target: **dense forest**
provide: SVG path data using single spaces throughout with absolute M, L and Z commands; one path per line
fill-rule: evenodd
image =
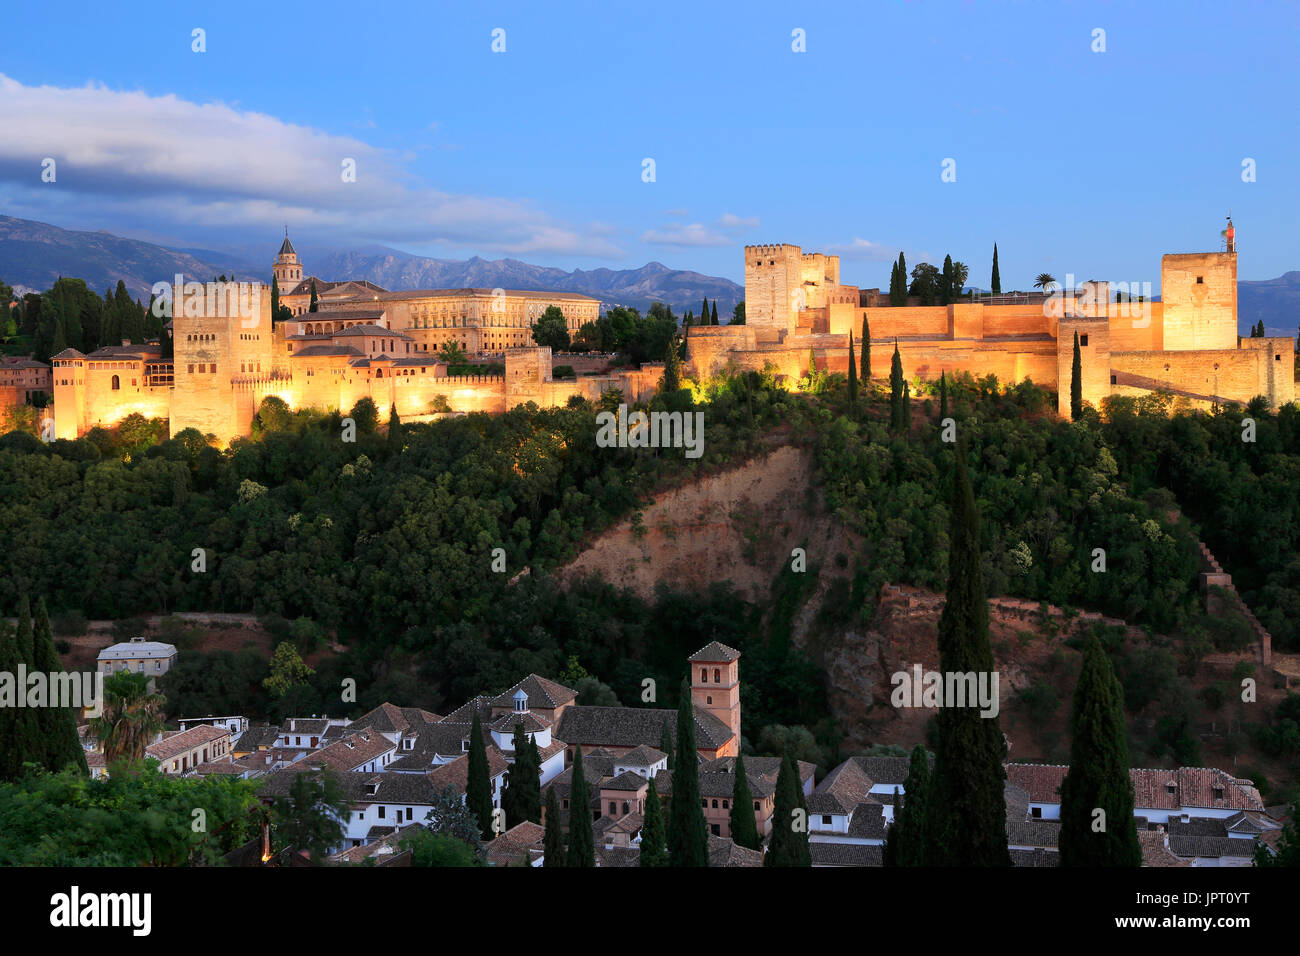
M 251 436 L 219 451 L 193 431 L 168 439 L 164 423 L 136 419 L 47 446 L 23 431 L 0 437 L 0 531 L 8 542 L 0 578 L 0 606 L 15 607 L 21 593 L 44 596 L 54 617 L 120 618 L 175 610 L 252 611 L 306 655 L 333 633 L 349 648 L 278 696 L 263 685 L 269 665 L 253 651 L 185 655 L 162 690 L 185 711 L 265 714 L 337 712 L 341 680 L 357 679 L 356 712 L 387 699 L 442 711 L 475 694 L 501 690 L 531 670 L 582 683 L 585 701 L 639 703 L 643 678 L 656 678 L 660 707 L 674 704 L 683 655 L 716 638 L 746 653 L 744 731 L 749 743 L 825 757 L 838 746 L 818 671 L 790 645 L 790 621 L 807 599 L 815 575 L 782 574 L 761 606 L 744 601 L 725 582 L 673 581 L 650 603 L 594 578 L 562 590 L 546 576 L 591 534 L 635 513 L 654 489 L 740 461 L 774 440 L 811 447 L 823 504 L 866 543 L 861 553 L 830 556 L 846 571 L 833 611 L 842 621 L 869 619 L 883 580 L 941 589 L 946 576 L 952 444 L 942 440 L 935 398 L 918 382 L 915 418 L 906 434 L 888 428 L 885 394 L 874 386 L 852 402 L 843 376 L 816 375 L 787 392 L 769 375 L 746 373 L 655 398 L 654 408 L 696 408 L 706 415 L 705 455 L 692 461 L 676 450 L 597 448 L 595 415 L 622 400 L 612 392 L 600 402 L 387 426 L 368 400 L 349 412 L 358 425 L 356 442 L 344 442 L 341 416 L 264 403 Z M 980 512 L 987 591 L 1105 612 L 1207 651 L 1245 647 L 1241 629 L 1216 625 L 1198 610 L 1196 537 L 1214 549 L 1282 650 L 1295 650 L 1300 516 L 1300 421 L 1294 408 L 1171 413 L 1167 400 L 1117 401 L 1075 423 L 1056 419 L 1053 394 L 1026 382 L 1009 388 L 967 377 L 948 384 L 947 399 L 963 436 Z M 1186 689 L 1141 689 L 1176 663 L 1172 650 L 1131 678 L 1135 705 L 1187 702 Z M 1151 740 L 1149 753 L 1190 756 L 1186 718 Z M 1280 755 L 1290 751 L 1285 723 L 1272 727 Z M 1246 414 L 1255 420 L 1255 442 L 1240 440 Z M 1104 550 L 1105 573 L 1092 570 Z

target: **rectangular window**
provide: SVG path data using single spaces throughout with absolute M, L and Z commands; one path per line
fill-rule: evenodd
M 1196 279 L 1196 283 L 1199 284 L 1203 284 L 1203 277 L 1201 276 L 1197 276 Z
M 832 819 L 830 815 L 822 815 L 822 824 L 825 826 L 830 826 L 832 822 Z
M 1088 334 L 1084 334 L 1080 336 L 1080 346 L 1085 348 L 1088 344 Z

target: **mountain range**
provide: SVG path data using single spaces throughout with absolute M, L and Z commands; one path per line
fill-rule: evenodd
M 623 305 L 645 310 L 655 301 L 667 302 L 677 313 L 698 309 L 702 299 L 717 300 L 720 319 L 725 319 L 744 295 L 743 287 L 727 279 L 650 262 L 637 269 L 562 270 L 511 259 L 448 260 L 412 255 L 374 244 L 346 251 L 300 247 L 305 272 L 327 280 L 365 279 L 391 290 L 475 287 L 582 293 L 600 299 L 604 306 Z M 180 274 L 204 280 L 221 274 L 266 280 L 269 276 L 276 243 L 269 244 L 265 261 L 253 262 L 239 256 L 198 248 L 170 248 L 105 232 L 75 231 L 36 221 L 0 216 L 0 277 L 20 292 L 47 290 L 59 276 L 82 277 L 95 292 L 111 288 L 121 279 L 133 296 L 147 302 L 152 283 Z M 1275 279 L 1238 281 L 1239 329 L 1245 335 L 1261 318 L 1269 335 L 1295 335 L 1300 318 L 1300 271 L 1290 271 Z
M 299 249 L 305 273 L 327 280 L 366 279 L 390 290 L 479 287 L 581 293 L 600 299 L 604 306 L 625 305 L 645 311 L 655 300 L 667 303 L 680 313 L 699 309 L 702 299 L 716 300 L 720 319 L 730 315 L 735 304 L 743 299 L 743 287 L 724 278 L 670 268 L 657 261 L 629 270 L 598 269 L 566 271 L 510 259 L 445 260 L 412 255 L 382 246 L 369 246 L 349 251 L 314 250 L 305 245 Z M 153 282 L 170 280 L 177 272 L 201 280 L 223 275 L 268 280 L 278 243 L 270 243 L 265 261 L 256 262 L 202 248 L 173 248 L 99 232 L 74 231 L 35 221 L 0 216 L 0 278 L 22 292 L 47 290 L 60 275 L 82 278 L 97 292 L 114 287 L 120 278 L 133 296 L 147 302 Z

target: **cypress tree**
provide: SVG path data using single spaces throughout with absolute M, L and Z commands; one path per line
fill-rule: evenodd
M 711 319 L 710 324 L 714 326 L 718 326 L 719 322 L 716 299 L 712 302 Z
M 40 740 L 34 708 L 16 707 L 17 700 L 0 704 L 0 781 L 11 781 L 21 776 L 23 762 L 41 762 L 36 750 Z M 29 664 L 22 656 L 16 628 L 0 618 L 0 672 L 17 676 L 19 664 Z M 15 693 L 25 693 L 25 688 L 14 686 Z
M 993 294 L 1001 294 L 1000 276 L 999 272 L 997 244 L 995 242 L 991 279 L 991 290 Z
M 479 826 L 482 837 L 485 841 L 493 840 L 492 815 L 493 807 L 490 774 L 479 716 L 476 708 L 473 717 L 470 738 L 467 773 L 466 805 L 473 814 Z
M 816 363 L 815 350 L 810 347 L 809 356 L 808 374 L 811 379 L 816 371 Z
M 318 301 L 316 285 L 314 278 L 311 280 L 310 293 L 309 312 L 314 313 L 318 311 Z
M 667 768 L 670 772 L 674 769 L 675 763 L 674 749 L 671 729 L 668 722 L 665 720 L 662 725 L 661 738 L 659 749 L 667 755 Z
M 1071 409 L 1071 419 L 1077 421 L 1081 419 L 1083 409 L 1081 379 L 1081 356 L 1079 335 L 1076 329 L 1074 335 L 1070 393 Z
M 701 804 L 693 702 L 688 682 L 684 678 L 680 691 L 676 722 L 676 742 L 677 766 L 673 773 L 668 836 L 668 846 L 671 865 L 677 867 L 707 867 L 707 828 Z
M 560 807 L 555 787 L 551 786 L 548 790 L 546 799 L 543 867 L 565 867 L 565 850 Z
M 901 415 L 903 434 L 910 433 L 911 412 L 910 389 L 910 383 L 904 381 L 903 388 L 904 388 L 901 406 L 902 416 Z
M 590 805 L 590 792 L 586 781 L 581 746 L 576 747 L 571 784 L 568 849 L 566 859 L 566 867 L 595 867 L 593 823 Z
M 868 386 L 872 375 L 871 364 L 871 344 L 869 323 L 865 313 L 862 322 L 862 337 L 860 371 L 861 379 L 864 386 Z
M 540 771 L 540 756 L 534 739 L 527 734 L 522 723 L 516 723 L 512 742 L 515 758 L 505 775 L 506 787 L 502 796 L 502 803 L 506 816 L 506 826 L 511 827 L 526 821 L 541 822 Z
M 277 321 L 278 317 L 280 301 L 280 296 L 278 288 L 278 283 L 273 273 L 271 285 L 271 311 L 272 325 L 274 326 Z
M 855 356 L 853 333 L 850 331 L 848 354 L 848 394 L 850 407 L 855 407 L 858 393 L 858 385 Z
M 941 378 L 940 395 L 941 401 L 939 418 L 941 423 L 949 416 L 948 397 L 946 385 L 946 374 L 941 372 Z
M 945 256 L 940 283 L 940 304 L 947 305 L 952 301 L 953 271 L 952 259 L 950 255 Z
M 89 772 L 77 731 L 77 713 L 71 706 L 55 707 L 53 699 L 46 699 L 47 706 L 37 709 L 36 724 L 43 751 L 43 765 L 52 773 L 60 772 L 70 763 L 84 775 Z M 38 597 L 33 635 L 34 643 L 34 670 L 48 675 L 62 671 L 63 667 L 54 644 L 50 623 L 44 599 Z M 52 682 L 48 688 L 49 695 L 54 695 L 55 689 Z
M 675 336 L 670 341 L 665 360 L 665 366 L 660 385 L 660 392 L 666 395 L 671 394 L 681 389 L 681 361 L 677 345 L 677 340 Z
M 706 326 L 710 324 L 710 316 L 709 303 L 707 297 L 704 297 L 702 304 L 702 309 L 700 321 L 700 324 Z
M 771 834 L 768 851 L 764 859 L 764 866 L 779 867 L 812 866 L 807 829 L 807 816 L 797 768 L 791 753 L 786 751 L 777 779 Z
M 394 402 L 390 407 L 390 416 L 388 424 L 387 447 L 391 452 L 400 453 L 403 446 L 403 428 Z
M 1065 866 L 1141 866 L 1141 851 L 1134 820 L 1134 795 L 1130 773 L 1121 689 L 1109 659 L 1095 634 L 1084 648 L 1083 660 L 1075 690 L 1071 720 L 1071 766 L 1061 786 L 1061 823 L 1059 839 L 1060 865 Z M 1100 821 L 1093 819 L 1097 808 L 1105 812 Z M 1101 833 L 1093 830 L 1098 823 L 1105 824 Z
M 967 701 L 964 707 L 951 706 L 955 701 L 946 701 L 936 714 L 938 733 L 933 781 L 928 798 L 924 857 L 926 865 L 988 866 L 1011 865 L 1005 828 L 1004 771 L 1005 742 L 996 717 L 982 717 L 977 702 Z M 941 675 L 973 673 L 985 679 L 994 672 L 995 664 L 989 638 L 988 609 L 981 563 L 979 519 L 967 468 L 965 442 L 959 442 L 955 456 L 954 498 L 949 539 L 949 575 L 945 603 L 938 630 Z
M 647 793 L 641 838 L 639 863 L 641 867 L 668 867 L 669 861 L 662 807 L 655 778 L 651 776 Z
M 901 357 L 896 339 L 895 348 L 891 363 L 890 384 L 891 430 L 900 431 L 903 426 L 902 409 L 904 380 L 902 370 Z
M 900 294 L 898 306 L 907 306 L 908 286 L 908 273 L 904 254 L 900 251 L 898 260 L 899 278 L 899 290 Z
M 928 799 L 931 786 L 930 758 L 924 747 L 918 745 L 912 751 L 901 805 L 895 800 L 895 820 L 889 834 L 892 843 L 893 865 L 902 866 L 923 866 L 926 842 L 925 833 Z
M 744 767 L 743 756 L 737 756 L 734 771 L 732 802 L 730 810 L 730 829 L 731 839 L 739 846 L 758 851 L 761 845 L 753 808 L 753 799 Z

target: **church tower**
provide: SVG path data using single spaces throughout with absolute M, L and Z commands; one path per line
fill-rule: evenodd
M 288 236 L 286 226 L 285 237 L 273 267 L 273 273 L 280 295 L 288 295 L 302 280 L 302 267 L 298 256 Z
M 691 693 L 694 706 L 710 713 L 729 727 L 735 737 L 724 756 L 738 755 L 741 736 L 741 725 L 738 668 L 739 651 L 715 641 L 704 647 L 688 658 L 691 674 Z

